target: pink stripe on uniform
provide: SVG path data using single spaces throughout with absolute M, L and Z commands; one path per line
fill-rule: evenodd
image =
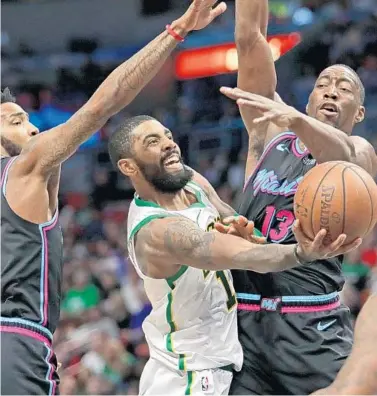
M 55 218 L 52 224 L 49 225 L 43 228 L 43 233 L 44 255 L 44 298 L 43 315 L 44 319 L 42 325 L 46 326 L 47 322 L 48 298 L 48 269 L 49 265 L 48 258 L 48 246 L 47 231 L 51 230 L 56 224 L 58 220 L 58 212 L 55 213 Z
M 286 307 L 282 307 L 281 309 L 281 313 L 301 313 L 318 312 L 330 310 L 334 309 L 340 306 L 340 302 L 339 300 L 335 302 L 330 304 L 325 305 L 309 306 L 301 306 L 294 307 L 296 306 Z
M 250 311 L 259 311 L 261 310 L 260 305 L 256 304 L 248 304 L 238 303 L 237 309 L 239 310 Z
M 35 339 L 48 345 L 48 346 L 52 346 L 50 340 L 42 335 L 31 330 L 13 326 L 0 326 L 0 332 L 5 332 L 19 334 Z
M 5 177 L 5 176 L 7 173 L 7 171 L 10 166 L 14 161 L 17 157 L 13 157 L 11 160 L 9 160 L 4 169 L 1 177 L 1 185 L 2 187 Z

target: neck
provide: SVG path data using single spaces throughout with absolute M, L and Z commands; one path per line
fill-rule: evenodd
M 135 187 L 136 193 L 144 200 L 151 201 L 157 204 L 163 208 L 170 210 L 181 210 L 185 209 L 191 205 L 196 199 L 194 196 L 183 189 L 175 193 L 163 193 L 155 189 L 147 188 L 149 189 L 137 188 Z

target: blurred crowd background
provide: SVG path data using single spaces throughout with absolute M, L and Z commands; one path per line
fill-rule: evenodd
M 115 117 L 80 149 L 64 166 L 62 174 L 60 219 L 64 234 L 64 264 L 62 313 L 60 325 L 54 337 L 55 350 L 61 365 L 61 394 L 137 394 L 138 380 L 148 356 L 148 349 L 140 327 L 150 308 L 140 280 L 128 260 L 124 241 L 128 206 L 133 194 L 130 184 L 112 169 L 107 153 L 106 143 L 115 126 L 125 117 L 144 113 L 154 116 L 172 130 L 181 147 L 186 162 L 206 177 L 217 190 L 222 199 L 237 208 L 243 183 L 247 136 L 236 106 L 219 94 L 219 86 L 236 86 L 236 73 L 231 73 L 196 79 L 176 79 L 173 57 L 154 80 L 131 106 Z M 63 122 L 84 103 L 111 70 L 134 53 L 185 9 L 187 2 L 171 0 L 109 0 L 104 1 L 72 0 L 3 0 L 1 40 L 2 66 L 2 87 L 9 85 L 17 95 L 18 103 L 30 113 L 31 120 L 43 131 Z M 343 63 L 355 68 L 366 87 L 367 119 L 356 131 L 377 147 L 377 5 L 375 0 L 270 0 L 270 32 L 274 34 L 298 32 L 301 36 L 301 43 L 286 55 L 277 60 L 280 94 L 285 101 L 304 111 L 308 95 L 319 72 L 331 63 Z M 342 296 L 355 318 L 372 289 L 377 290 L 377 229 L 359 249 L 346 256 L 343 267 L 346 281 Z M 234 2 L 227 1 L 229 8 L 226 14 L 211 27 L 187 40 L 187 47 L 199 47 L 233 40 L 234 24 Z M 82 21 L 82 10 L 86 10 L 86 19 Z

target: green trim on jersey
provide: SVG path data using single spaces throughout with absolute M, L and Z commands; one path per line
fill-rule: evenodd
M 180 269 L 177 272 L 177 273 L 167 278 L 166 279 L 167 282 L 170 288 L 173 290 L 175 286 L 174 283 L 176 281 L 185 273 L 189 266 L 181 265 Z
M 132 230 L 128 239 L 130 241 L 139 230 L 144 226 L 154 220 L 168 217 L 172 217 L 173 215 L 168 213 L 164 214 L 162 213 L 160 214 L 156 214 L 148 216 L 138 223 Z
M 185 395 L 191 395 L 192 393 L 192 388 L 194 372 L 190 371 L 188 371 L 187 374 L 188 377 L 187 382 L 187 386 L 185 391 Z
M 166 318 L 168 323 L 170 327 L 170 331 L 166 337 L 166 348 L 170 353 L 175 353 L 173 346 L 172 334 L 178 329 L 174 321 L 172 308 L 173 302 L 173 291 L 175 287 L 174 281 L 175 283 L 187 270 L 189 266 L 182 265 L 180 269 L 178 270 L 176 274 L 166 279 L 166 281 L 171 289 L 171 290 L 168 294 L 168 302 L 166 312 Z M 178 369 L 184 371 L 186 370 L 185 358 L 185 354 L 179 354 Z
M 264 237 L 264 235 L 256 228 L 254 228 L 253 232 L 253 236 L 254 235 L 258 237 Z

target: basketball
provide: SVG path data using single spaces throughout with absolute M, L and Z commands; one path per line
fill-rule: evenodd
M 359 237 L 363 238 L 372 230 L 377 220 L 377 185 L 371 176 L 363 169 L 356 165 L 341 161 L 333 161 L 318 165 L 308 172 L 300 183 L 294 199 L 294 210 L 296 218 L 300 221 L 303 232 L 312 240 L 321 229 L 326 229 L 327 233 L 323 243 L 330 243 L 343 233 L 347 235 L 346 244 Z

